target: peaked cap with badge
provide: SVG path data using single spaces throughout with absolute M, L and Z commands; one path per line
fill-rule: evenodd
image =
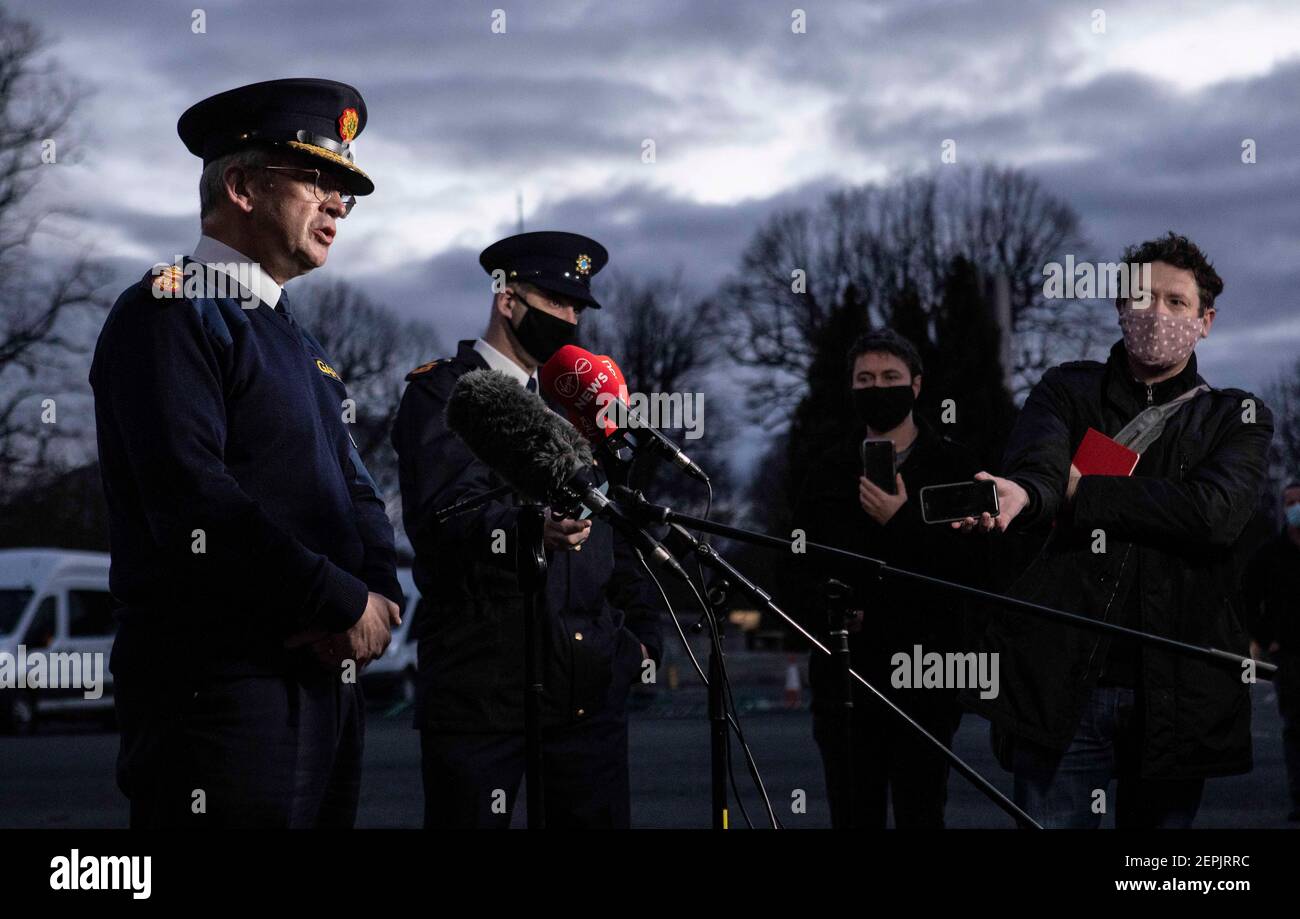
M 511 236 L 490 245 L 480 254 L 479 262 L 489 275 L 498 270 L 505 272 L 505 281 L 525 281 L 551 293 L 561 295 L 595 308 L 600 308 L 600 304 L 590 293 L 590 279 L 604 267 L 608 260 L 608 252 L 599 242 L 580 234 L 556 231 L 536 231 Z
M 342 82 L 311 78 L 292 78 L 260 82 L 225 91 L 196 103 L 182 114 L 176 129 L 189 151 L 202 159 L 205 166 L 221 156 L 258 144 L 295 151 L 320 161 L 321 166 L 333 166 L 355 196 L 373 193 L 374 181 L 354 163 L 353 143 L 367 125 L 367 109 L 359 90 Z

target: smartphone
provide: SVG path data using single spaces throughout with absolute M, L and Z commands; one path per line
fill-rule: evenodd
M 996 483 L 990 480 L 981 480 L 923 487 L 920 492 L 921 512 L 923 521 L 928 524 L 949 522 L 969 517 L 979 518 L 984 511 L 995 517 L 999 511 Z
M 896 453 L 893 441 L 886 438 L 866 438 L 861 445 L 861 453 L 864 473 L 865 477 L 886 492 L 892 494 L 896 494 Z

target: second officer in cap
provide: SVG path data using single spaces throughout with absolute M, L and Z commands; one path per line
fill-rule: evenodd
M 507 827 L 525 768 L 523 598 L 515 572 L 515 501 L 502 499 L 439 524 L 436 511 L 504 484 L 445 426 L 444 409 L 458 377 L 474 369 L 497 369 L 536 391 L 538 367 L 575 336 L 582 311 L 600 307 L 588 285 L 608 259 L 602 245 L 573 233 L 534 232 L 503 239 L 482 252 L 479 263 L 496 281 L 487 328 L 479 339 L 460 342 L 456 356 L 426 364 L 410 372 L 392 437 L 398 453 L 405 528 L 416 554 L 412 573 L 423 599 L 412 624 L 419 650 L 416 725 L 421 733 L 426 827 Z M 547 623 L 543 728 L 546 819 L 549 827 L 617 828 L 629 825 L 627 693 L 648 660 L 661 658 L 660 605 L 630 546 L 602 521 L 554 519 L 548 513 L 544 535 L 549 569 L 541 609 Z

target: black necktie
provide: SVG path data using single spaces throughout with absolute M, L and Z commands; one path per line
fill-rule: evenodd
M 526 389 L 530 392 L 536 392 L 538 388 L 537 383 L 536 377 L 532 377 L 530 376 L 528 380 L 526 385 Z
M 290 308 L 290 299 L 287 290 L 282 289 L 275 311 L 280 313 L 293 326 L 297 325 Z

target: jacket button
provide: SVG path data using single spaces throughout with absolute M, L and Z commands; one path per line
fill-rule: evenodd
M 583 640 L 583 636 L 581 632 L 577 632 L 574 636 L 575 640 L 579 641 Z

